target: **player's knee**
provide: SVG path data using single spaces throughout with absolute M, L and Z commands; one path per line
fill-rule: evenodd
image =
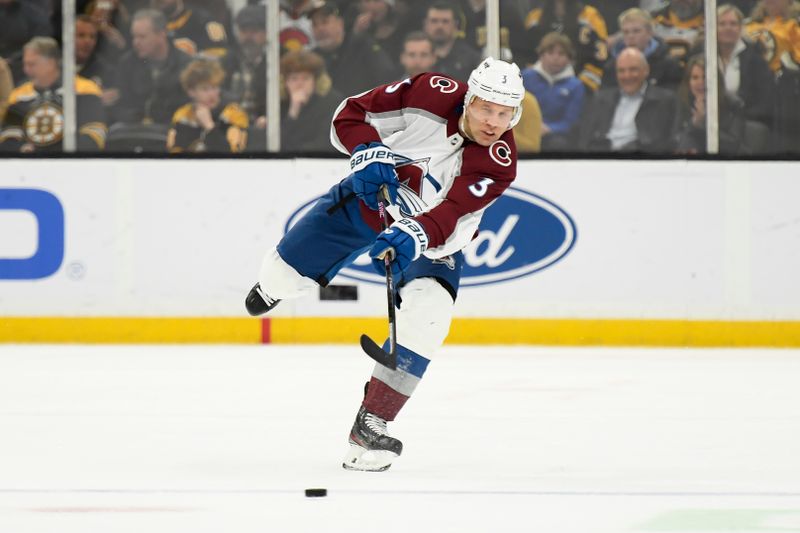
M 279 255 L 276 249 L 272 248 L 265 256 L 259 274 L 259 282 L 263 291 L 271 298 L 280 299 L 296 298 L 312 290 L 317 284 L 312 280 L 300 274 Z
M 418 353 L 428 357 L 442 345 L 449 331 L 452 318 L 453 306 L 453 300 L 450 294 L 439 282 L 432 278 L 419 278 L 412 281 L 400 289 L 401 305 L 397 315 L 398 327 L 398 343 Z

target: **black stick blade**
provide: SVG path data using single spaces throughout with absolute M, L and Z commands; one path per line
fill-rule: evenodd
M 385 351 L 370 338 L 366 335 L 362 334 L 360 338 L 360 344 L 362 348 L 367 355 L 378 363 L 392 370 L 397 369 L 397 361 L 396 354 L 388 353 Z

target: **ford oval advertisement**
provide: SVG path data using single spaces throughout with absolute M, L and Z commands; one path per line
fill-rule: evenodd
M 522 189 L 511 187 L 485 212 L 481 222 L 479 235 L 464 250 L 465 264 L 460 287 L 477 286 L 508 281 L 536 273 L 553 265 L 566 256 L 574 246 L 577 238 L 577 230 L 574 222 L 567 212 L 552 202 L 538 195 Z M 374 271 L 366 252 L 349 267 L 341 270 L 339 276 L 353 280 L 383 285 L 386 281 Z M 304 205 L 292 215 L 285 226 L 286 231 L 314 204 L 314 200 Z

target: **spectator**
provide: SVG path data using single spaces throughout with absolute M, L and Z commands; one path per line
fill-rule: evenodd
M 110 64 L 116 64 L 127 49 L 130 35 L 126 35 L 132 19 L 126 5 L 117 0 L 99 0 L 89 4 L 87 13 L 92 19 L 98 30 L 96 53 Z
M 581 121 L 580 134 L 580 146 L 583 150 L 595 152 L 615 151 L 622 152 L 671 153 L 673 148 L 669 126 L 674 120 L 675 101 L 674 92 L 647 83 L 649 72 L 647 61 L 643 53 L 638 48 L 630 47 L 620 52 L 616 63 L 618 87 L 601 89 L 594 97 L 587 108 Z
M 622 39 L 617 41 L 611 48 L 611 58 L 607 61 L 603 77 L 603 86 L 612 86 L 616 84 L 615 58 L 624 48 L 632 46 L 637 48 L 643 52 L 650 67 L 650 76 L 647 82 L 674 90 L 680 84 L 683 77 L 683 70 L 678 61 L 671 57 L 669 48 L 662 39 L 654 35 L 653 21 L 650 14 L 640 8 L 632 8 L 623 12 L 619 17 L 619 25 L 621 29 Z
M 266 124 L 266 48 L 267 40 L 265 10 L 264 5 L 251 5 L 243 7 L 238 13 L 235 20 L 238 49 L 238 54 L 230 53 L 223 60 L 224 68 L 227 74 L 227 89 L 235 100 L 239 103 L 251 122 L 258 128 L 264 128 Z
M 437 61 L 434 69 L 457 80 L 466 81 L 475 65 L 479 63 L 481 58 L 481 54 L 464 40 L 458 37 L 459 29 L 457 8 L 453 4 L 443 1 L 436 1 L 428 9 L 424 24 L 424 31 L 433 42 Z
M 223 22 L 213 19 L 205 10 L 194 7 L 190 9 L 185 4 L 184 0 L 152 0 L 154 7 L 163 12 L 168 21 L 167 28 L 173 41 L 174 46 L 191 56 L 202 54 L 206 56 L 219 58 L 226 55 L 228 44 L 227 34 Z
M 359 13 L 353 24 L 352 30 L 353 34 L 368 34 L 392 59 L 396 59 L 400 54 L 403 43 L 403 35 L 398 31 L 400 19 L 394 10 L 395 0 L 359 0 Z
M 34 37 L 39 36 L 53 36 L 53 31 L 47 13 L 41 10 L 31 2 L 19 0 L 0 0 L 0 57 L 4 58 L 8 63 L 14 79 L 23 79 L 22 52 L 22 47 Z
M 706 153 L 706 107 L 705 58 L 700 54 L 691 57 L 687 65 L 686 75 L 678 91 L 678 109 L 673 130 L 677 153 L 682 154 L 695 154 Z M 742 153 L 742 142 L 744 131 L 744 125 L 740 102 L 729 97 L 725 91 L 724 78 L 719 74 L 719 112 L 718 116 L 719 154 L 738 155 Z
M 347 35 L 344 20 L 338 8 L 329 2 L 320 1 L 314 4 L 310 13 L 314 37 L 318 45 L 314 51 L 323 58 L 327 66 L 328 73 L 332 79 L 334 88 L 342 94 L 351 95 L 392 80 L 395 72 L 393 63 L 384 50 L 367 35 Z
M 775 100 L 775 88 L 774 77 L 764 57 L 759 45 L 742 38 L 743 24 L 743 14 L 738 8 L 726 3 L 717 9 L 717 30 L 719 66 L 723 76 L 727 93 L 730 98 L 739 100 L 743 103 L 746 129 L 744 141 L 749 151 L 753 153 L 761 153 L 766 150 L 769 137 L 769 131 L 773 122 L 773 108 Z
M 14 88 L 13 82 L 13 78 L 11 71 L 6 61 L 0 56 L 0 124 L 2 124 L 3 118 L 5 115 L 6 108 L 8 107 L 8 98 Z
M 703 0 L 672 0 L 665 6 L 653 14 L 655 35 L 661 38 L 670 49 L 670 55 L 679 62 L 682 70 L 685 66 L 685 62 L 689 52 L 701 37 L 704 27 L 704 5 Z
M 118 97 L 118 91 L 113 88 L 114 82 L 112 69 L 97 52 L 98 30 L 92 18 L 87 15 L 78 15 L 75 24 L 75 52 L 77 73 L 83 77 L 94 81 L 103 91 L 102 97 L 104 104 L 109 105 L 114 103 Z
M 605 21 L 595 7 L 584 4 L 576 0 L 544 0 L 542 7 L 538 7 L 529 12 L 525 22 L 528 43 L 539 43 L 545 34 L 555 31 L 567 36 L 576 48 L 576 67 L 579 79 L 593 92 L 601 86 L 603 69 L 608 57 L 606 42 L 608 35 Z M 533 60 L 537 59 L 534 55 Z
M 400 57 L 400 61 L 403 71 L 400 78 L 410 78 L 422 73 L 431 71 L 436 63 L 436 57 L 434 52 L 433 43 L 427 35 L 420 31 L 413 32 L 406 36 Z
M 580 118 L 584 103 L 585 86 L 576 76 L 571 63 L 574 59 L 574 49 L 568 36 L 552 31 L 543 38 L 537 50 L 539 60 L 534 66 L 523 71 L 523 83 L 526 89 L 535 96 L 541 109 L 543 123 L 542 128 L 542 151 L 567 151 L 573 146 L 574 134 Z
M 221 85 L 225 75 L 224 71 L 217 61 L 203 58 L 193 60 L 180 74 L 181 85 L 191 99 L 191 102 L 179 108 L 172 117 L 172 126 L 167 137 L 167 148 L 170 153 L 189 152 L 236 153 L 244 150 L 247 140 L 248 118 L 237 104 L 231 102 L 224 106 L 221 96 Z
M 281 74 L 283 79 L 281 117 L 281 149 L 302 152 L 330 152 L 335 151 L 330 141 L 329 127 L 335 110 L 345 97 L 340 93 L 331 87 L 330 79 L 325 71 L 323 59 L 317 54 L 309 51 L 288 52 L 281 60 Z
M 524 16 L 527 10 L 523 12 L 519 7 L 518 3 L 510 1 L 499 2 L 500 12 L 500 57 L 505 61 L 509 62 L 516 59 L 519 53 L 520 58 L 524 57 L 524 51 L 528 44 L 524 39 Z M 484 56 L 488 55 L 487 44 L 486 11 L 486 0 L 458 0 L 459 8 L 465 21 L 463 30 L 465 41 L 475 49 L 480 51 Z
M 519 153 L 538 153 L 541 149 L 542 127 L 542 114 L 537 100 L 530 92 L 525 91 L 522 103 L 522 114 L 519 123 L 513 129 L 514 137 L 516 146 Z
M 115 121 L 131 123 L 152 123 L 169 124 L 175 111 L 187 101 L 180 83 L 179 75 L 192 58 L 172 45 L 167 36 L 166 21 L 161 11 L 146 9 L 135 13 L 132 26 L 133 49 L 122 58 L 117 71 L 117 86 L 120 91 L 120 97 L 114 110 Z
M 24 71 L 29 80 L 12 91 L 0 135 L 0 150 L 5 151 L 26 153 L 61 152 L 64 126 L 63 105 L 61 90 L 61 70 L 60 66 L 61 52 L 55 39 L 48 37 L 35 37 L 23 47 Z M 76 94 L 77 122 L 77 147 L 79 151 L 95 151 L 104 149 L 107 128 L 102 104 L 100 88 L 90 80 L 77 76 L 74 81 Z
M 773 72 L 778 73 L 785 69 L 794 71 L 800 68 L 800 23 L 797 18 L 800 14 L 800 5 L 790 0 L 761 0 L 753 10 L 750 21 L 746 25 L 745 34 L 753 40 L 761 43 L 763 47 L 765 58 Z

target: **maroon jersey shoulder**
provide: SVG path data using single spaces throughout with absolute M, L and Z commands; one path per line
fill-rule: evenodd
M 474 143 L 470 143 L 464 148 L 461 175 L 477 175 L 490 176 L 503 181 L 512 181 L 516 178 L 517 152 L 513 132 L 509 129 L 499 139 L 487 147 Z

